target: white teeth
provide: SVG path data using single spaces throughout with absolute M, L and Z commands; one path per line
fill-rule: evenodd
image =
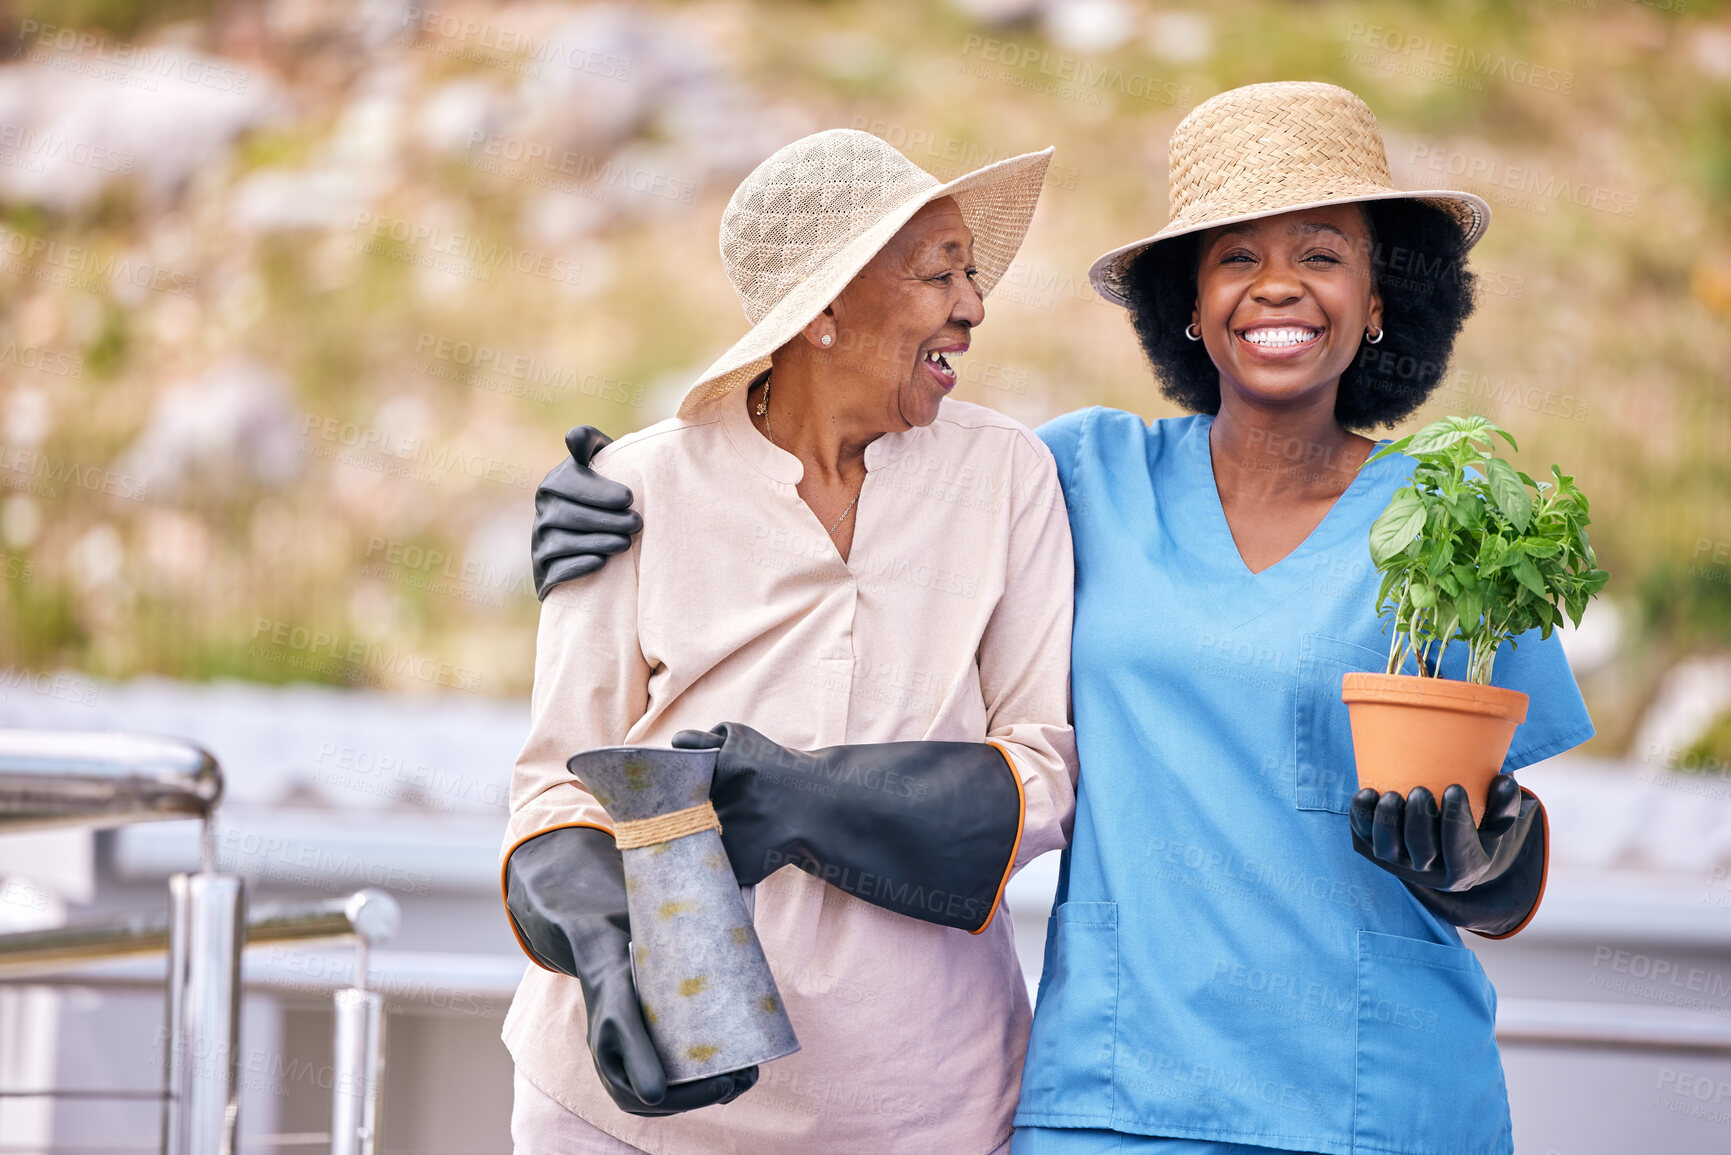
M 1277 328 L 1265 328 L 1246 331 L 1243 335 L 1248 342 L 1265 347 L 1279 347 L 1296 345 L 1306 343 L 1316 336 L 1316 331 L 1297 327 L 1281 327 Z

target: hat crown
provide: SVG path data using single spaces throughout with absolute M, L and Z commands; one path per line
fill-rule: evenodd
M 751 323 L 758 323 L 796 286 L 810 277 L 831 258 L 899 206 L 937 186 L 939 182 L 878 137 L 853 129 L 835 129 L 808 136 L 783 147 L 758 166 L 736 189 L 721 219 L 720 245 L 724 268 Z
M 1232 89 L 1198 105 L 1174 130 L 1170 144 L 1170 209 L 1173 224 L 1224 215 L 1238 215 L 1391 187 L 1382 137 L 1371 109 L 1357 96 L 1344 88 L 1320 82 L 1271 82 Z M 1231 205 L 1230 214 L 1218 213 L 1221 205 Z

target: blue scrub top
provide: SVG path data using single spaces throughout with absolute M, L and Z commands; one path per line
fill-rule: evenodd
M 1384 669 L 1390 640 L 1374 610 L 1379 577 L 1368 555 L 1368 528 L 1414 467 L 1404 455 L 1366 466 L 1306 541 L 1276 565 L 1252 575 L 1232 540 L 1212 474 L 1208 415 L 1145 423 L 1134 414 L 1096 408 L 1060 417 L 1038 431 L 1055 454 L 1071 518 L 1077 560 L 1072 702 L 1082 770 L 1073 839 L 1063 858 L 1016 1124 L 1226 1141 L 1315 1152 L 1446 1155 L 1513 1150 L 1507 1096 L 1494 1034 L 1495 995 L 1475 956 L 1397 880 L 1354 852 L 1346 814 L 1357 784 L 1341 675 Z M 1497 654 L 1493 682 L 1531 695 L 1527 721 L 1517 729 L 1504 772 L 1575 747 L 1594 732 L 1558 643 L 1532 633 Z M 1464 677 L 1465 647 L 1450 647 L 1443 673 Z

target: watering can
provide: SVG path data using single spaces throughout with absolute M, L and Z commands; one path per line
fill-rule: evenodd
M 610 814 L 622 855 L 632 940 L 631 953 L 636 987 L 646 1024 L 671 1085 L 747 1068 L 793 1053 L 799 1045 L 752 923 L 747 897 L 736 881 L 709 798 L 717 751 L 622 746 L 593 749 L 573 756 L 566 765 Z

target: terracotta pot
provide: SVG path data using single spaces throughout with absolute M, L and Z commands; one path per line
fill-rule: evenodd
M 1475 822 L 1482 820 L 1489 785 L 1507 754 L 1515 730 L 1527 715 L 1528 695 L 1520 691 L 1441 678 L 1354 672 L 1343 676 L 1342 699 L 1348 706 L 1359 786 L 1405 794 L 1422 784 L 1439 799 L 1447 786 L 1458 783 L 1467 789 Z

